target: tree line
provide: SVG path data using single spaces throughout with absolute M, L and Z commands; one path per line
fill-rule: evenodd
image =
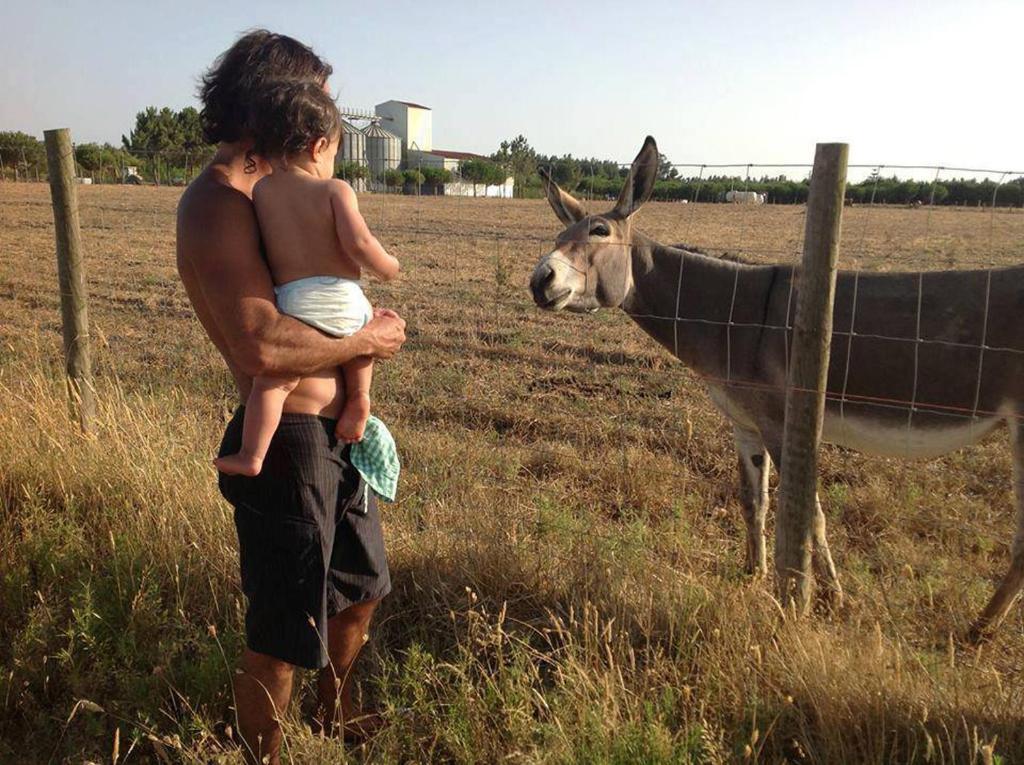
M 522 134 L 503 142 L 489 159 L 515 177 L 515 196 L 535 197 L 544 195 L 538 168 L 544 167 L 556 182 L 568 191 L 593 198 L 616 197 L 621 190 L 628 168 L 614 161 L 594 158 L 577 158 L 570 155 L 544 155 L 535 151 Z M 956 178 L 937 181 L 917 181 L 874 173 L 863 181 L 848 184 L 846 198 L 850 203 L 968 205 L 991 205 L 994 201 L 996 206 L 1024 206 L 1024 177 L 1004 181 L 1001 185 L 989 179 Z M 729 190 L 755 191 L 765 195 L 766 201 L 778 204 L 800 204 L 806 202 L 809 189 L 808 179 L 791 179 L 784 175 L 747 178 L 735 175 L 717 175 L 682 178 L 666 156 L 661 154 L 658 177 L 653 194 L 654 199 L 711 202 L 723 202 Z
M 184 184 L 207 162 L 215 148 L 204 142 L 199 112 L 193 106 L 180 109 L 149 107 L 136 114 L 134 128 L 121 137 L 121 145 L 90 143 L 76 144 L 75 157 L 81 173 L 101 181 L 140 182 L 142 178 L 160 183 Z M 488 159 L 470 159 L 460 163 L 459 176 L 468 183 L 487 185 L 503 184 L 507 176 L 514 177 L 516 197 L 541 197 L 544 191 L 538 169 L 544 167 L 565 190 L 595 199 L 618 196 L 628 168 L 613 160 L 541 154 L 521 134 L 503 142 Z M 1024 206 L 1024 177 L 1008 180 L 1000 185 L 989 179 L 956 178 L 937 181 L 918 181 L 874 174 L 865 180 L 847 185 L 846 197 L 850 203 L 968 205 Z M 806 202 L 809 186 L 808 179 L 790 179 L 784 175 L 747 178 L 734 175 L 713 175 L 705 177 L 681 177 L 667 157 L 661 155 L 657 182 L 653 193 L 654 199 L 721 202 L 729 190 L 757 191 L 771 204 L 798 204 Z M 0 131 L 0 178 L 35 180 L 46 177 L 45 150 L 42 141 L 22 132 Z M 439 168 L 389 168 L 376 180 L 395 190 L 426 186 L 435 188 L 452 181 L 452 172 Z M 369 172 L 365 163 L 341 162 L 337 175 L 352 181 L 367 179 Z
M 178 111 L 168 108 L 148 107 L 136 115 L 134 128 L 126 135 L 122 135 L 120 147 L 109 143 L 88 142 L 75 144 L 75 160 L 81 175 L 108 182 L 141 182 L 142 178 L 159 183 L 183 184 L 189 180 L 213 154 L 214 148 L 204 142 L 198 110 L 192 107 L 186 107 Z M 47 166 L 44 144 L 35 137 L 19 131 L 0 131 L 0 171 L 5 178 L 34 179 L 45 178 Z

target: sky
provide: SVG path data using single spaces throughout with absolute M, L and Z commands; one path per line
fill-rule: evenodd
M 194 106 L 197 76 L 244 30 L 259 26 L 291 35 L 309 44 L 335 67 L 331 85 L 343 105 L 366 108 L 388 99 L 412 100 L 433 107 L 434 148 L 491 154 L 502 140 L 523 133 L 539 152 L 630 161 L 650 133 L 673 163 L 810 163 L 818 140 L 850 142 L 852 164 L 919 164 L 1024 171 L 1024 65 L 1020 56 L 1024 2 L 773 1 L 689 2 L 670 0 L 468 2 L 451 0 L 332 2 L 192 2 L 34 1 L 0 6 L 0 130 L 20 130 L 37 135 L 50 127 L 70 127 L 76 141 L 118 141 L 145 106 Z

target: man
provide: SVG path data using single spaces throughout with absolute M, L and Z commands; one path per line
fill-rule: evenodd
M 284 79 L 310 80 L 325 88 L 332 68 L 295 39 L 258 30 L 244 35 L 216 61 L 201 83 L 202 117 L 208 142 L 218 145 L 215 157 L 183 194 L 178 210 L 177 259 L 179 273 L 201 323 L 229 367 L 243 402 L 255 375 L 302 377 L 285 404 L 285 413 L 260 477 L 220 476 L 221 491 L 235 508 L 243 588 L 248 600 L 245 650 L 233 683 L 241 738 L 251 762 L 278 762 L 282 734 L 279 723 L 289 703 L 295 666 L 320 669 L 318 721 L 331 734 L 339 723 L 347 736 L 367 732 L 354 718 L 350 694 L 351 667 L 364 644 L 374 609 L 391 587 L 376 504 L 332 432 L 345 398 L 338 366 L 361 355 L 390 359 L 405 341 L 404 321 L 393 311 L 377 310 L 374 319 L 350 338 L 332 338 L 276 310 L 271 276 L 261 255 L 258 227 L 251 201 L 252 186 L 270 169 L 250 151 L 254 142 L 246 124 L 247 106 L 265 82 Z M 221 453 L 237 450 L 242 418 L 240 408 L 225 432 Z

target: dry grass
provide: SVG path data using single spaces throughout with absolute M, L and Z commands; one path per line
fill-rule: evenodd
M 527 274 L 558 228 L 544 202 L 366 197 L 366 217 L 406 266 L 400 283 L 369 288 L 374 303 L 398 308 L 410 321 L 410 343 L 399 359 L 382 367 L 375 386 L 381 416 L 394 427 L 405 463 L 401 500 L 385 512 L 396 592 L 386 602 L 360 675 L 363 696 L 391 711 L 395 723 L 364 750 L 347 752 L 357 761 L 548 762 L 720 762 L 1017 761 L 1024 758 L 1021 712 L 1024 614 L 1016 608 L 993 645 L 965 653 L 950 644 L 985 600 L 1005 567 L 1012 522 L 1008 454 L 1002 432 L 974 449 L 926 463 L 908 464 L 825 450 L 822 492 L 849 604 L 839 615 L 782 625 L 767 584 L 745 579 L 730 434 L 696 381 L 618 313 L 556 317 L 533 310 L 524 289 Z M 59 380 L 59 312 L 48 197 L 43 186 L 0 186 L 0 601 L 0 761 L 110 759 L 115 736 L 123 760 L 239 761 L 225 727 L 231 724 L 228 662 L 239 647 L 243 600 L 238 589 L 233 528 L 208 463 L 232 400 L 229 378 L 194 319 L 174 273 L 172 189 L 81 188 L 101 408 L 100 429 L 92 441 L 77 438 L 66 417 Z M 1018 211 L 848 209 L 843 257 L 868 269 L 986 265 L 1021 261 L 1024 218 Z M 803 208 L 658 205 L 643 210 L 641 226 L 660 237 L 770 260 L 791 260 L 799 247 Z M 343 750 L 306 734 L 297 708 L 287 738 L 295 762 L 339 761 Z

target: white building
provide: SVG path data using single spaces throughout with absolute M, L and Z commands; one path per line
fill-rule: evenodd
M 474 184 L 462 181 L 459 177 L 459 167 L 463 161 L 488 158 L 474 153 L 434 149 L 432 130 L 432 111 L 429 107 L 416 103 L 398 100 L 390 100 L 376 105 L 375 113 L 386 130 L 401 140 L 401 156 L 403 165 L 410 169 L 436 168 L 449 170 L 454 176 L 452 183 L 445 184 L 444 193 L 450 195 L 492 197 L 513 197 L 514 181 L 510 176 L 503 184 L 495 185 Z
M 428 107 L 407 101 L 389 100 L 375 106 L 375 114 L 384 121 L 384 127 L 390 132 L 402 139 L 403 156 L 411 149 L 429 152 L 432 148 L 432 110 Z

